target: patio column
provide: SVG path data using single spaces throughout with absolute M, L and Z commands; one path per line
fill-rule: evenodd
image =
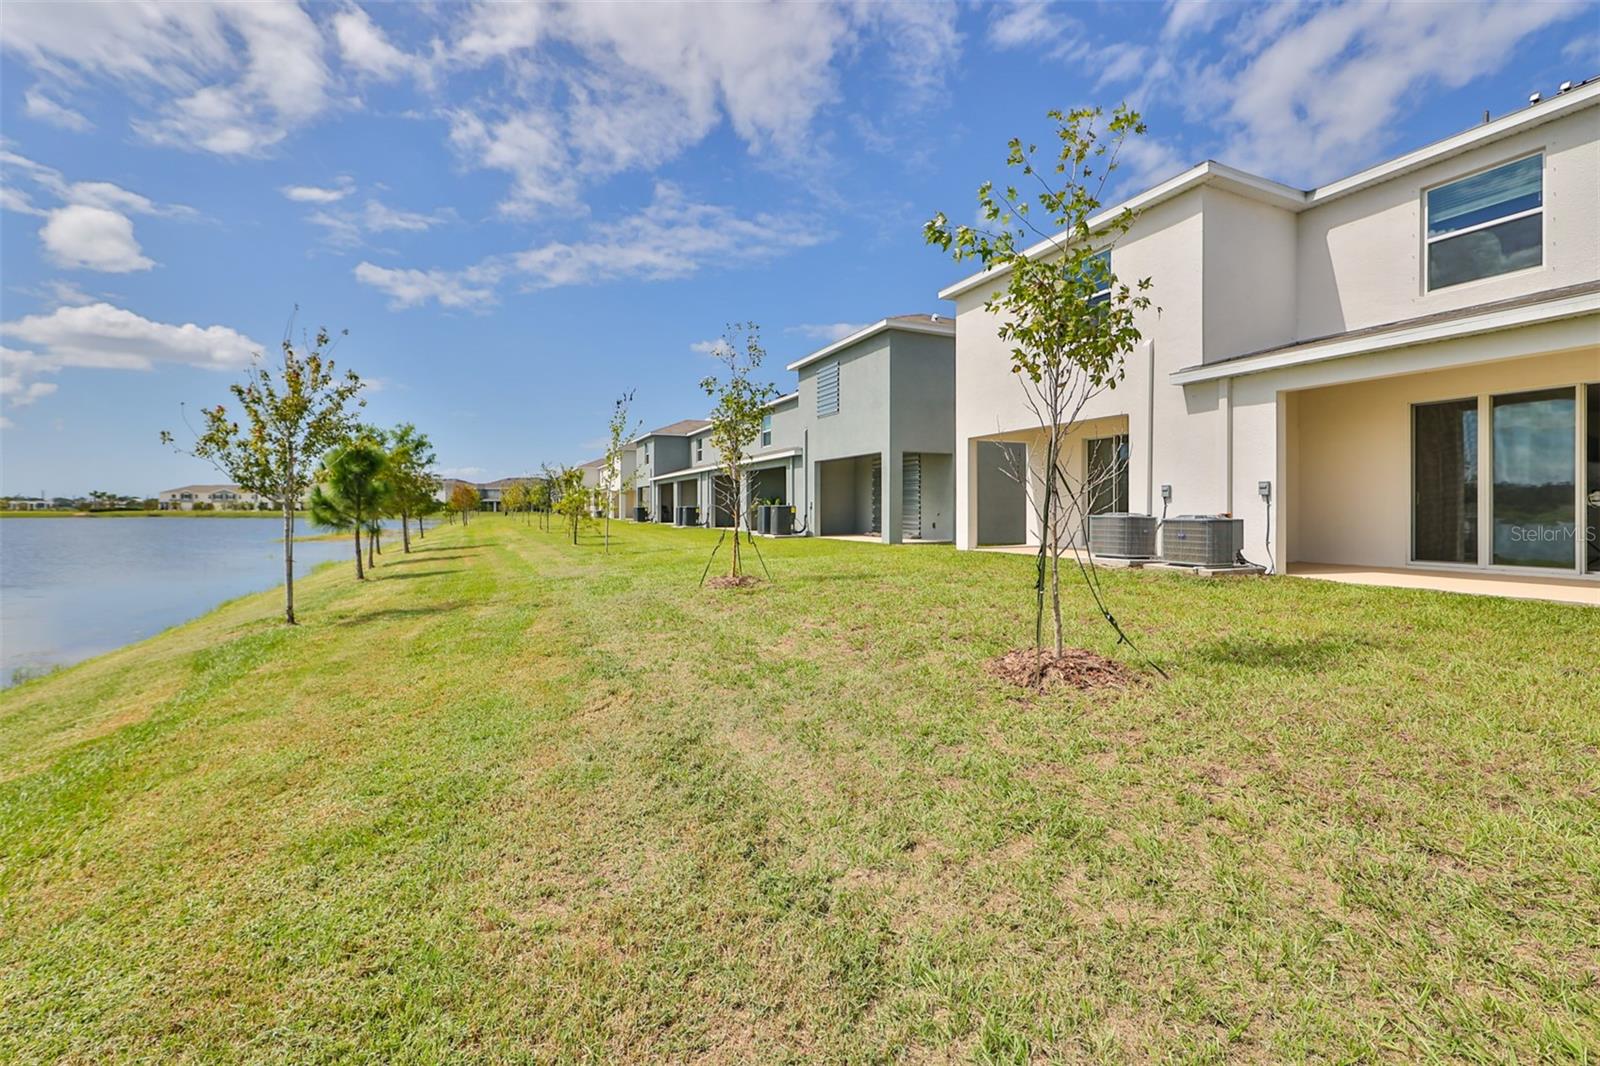
M 885 544 L 899 544 L 902 540 L 903 504 L 903 452 L 891 449 L 882 454 L 880 484 L 881 488 L 880 513 L 882 520 L 881 538 Z

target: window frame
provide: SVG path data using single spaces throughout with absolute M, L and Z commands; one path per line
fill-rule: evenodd
M 769 412 L 763 414 L 761 427 L 760 442 L 762 447 L 767 447 L 771 446 L 773 437 L 772 429 L 773 421 L 773 415 Z
M 1470 394 L 1411 401 L 1408 406 L 1409 436 L 1407 462 L 1408 540 L 1406 567 L 1424 570 L 1449 570 L 1473 573 L 1495 573 L 1593 581 L 1600 579 L 1600 570 L 1587 569 L 1583 545 L 1587 530 L 1584 508 L 1587 494 L 1595 488 L 1588 483 L 1585 463 L 1587 382 L 1581 379 L 1528 387 L 1482 391 Z M 1575 470 L 1574 500 L 1575 530 L 1572 568 L 1561 568 L 1504 564 L 1493 562 L 1494 445 L 1493 438 L 1493 399 L 1556 390 L 1572 390 L 1577 406 L 1573 439 Z M 1415 553 L 1416 518 L 1414 503 L 1417 486 L 1415 478 L 1415 414 L 1418 406 L 1475 400 L 1478 411 L 1478 528 L 1477 561 L 1460 563 L 1417 559 Z
M 1422 246 L 1420 261 L 1421 287 L 1424 295 L 1453 290 L 1543 269 L 1547 262 L 1546 245 L 1549 228 L 1544 217 L 1546 206 L 1546 149 L 1541 147 L 1524 154 L 1497 162 L 1421 188 L 1420 234 Z M 1532 158 L 1540 158 L 1540 203 L 1538 207 L 1523 210 L 1446 233 L 1430 235 L 1429 195 L 1437 191 L 1505 167 L 1513 166 Z M 1435 287 L 1430 282 L 1431 249 L 1434 245 L 1486 229 L 1530 217 L 1541 215 L 1539 262 L 1533 265 Z
M 1089 297 L 1088 303 L 1091 307 L 1110 302 L 1111 297 L 1112 283 L 1112 250 L 1109 246 L 1096 252 L 1091 256 L 1091 260 L 1104 259 L 1107 277 L 1105 287 L 1097 290 Z

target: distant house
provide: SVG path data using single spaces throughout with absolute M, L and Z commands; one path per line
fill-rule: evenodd
M 198 505 L 209 505 L 206 509 L 229 510 L 259 510 L 265 506 L 269 508 L 277 506 L 276 502 L 266 497 L 231 484 L 205 484 L 184 486 L 163 490 L 157 496 L 159 510 L 193 510 Z
M 49 502 L 41 497 L 18 496 L 5 498 L 3 502 L 4 509 L 15 511 L 44 510 L 49 508 Z
M 503 495 L 505 490 L 516 484 L 532 485 L 543 479 L 531 476 L 501 478 L 487 482 L 475 482 L 454 478 L 441 478 L 436 499 L 447 504 L 458 485 L 467 485 L 479 493 L 479 510 L 497 513 L 503 511 Z
M 635 438 L 635 483 L 631 503 L 635 516 L 641 520 L 674 523 L 678 507 L 702 508 L 701 501 L 691 489 L 699 471 L 692 470 L 691 438 L 709 427 L 709 421 L 702 419 L 685 419 L 656 429 Z M 687 488 L 678 490 L 679 481 L 687 483 Z

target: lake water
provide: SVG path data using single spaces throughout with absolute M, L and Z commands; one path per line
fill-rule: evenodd
M 9 684 L 17 667 L 37 668 L 76 662 L 143 638 L 207 612 L 221 602 L 248 593 L 274 588 L 282 583 L 282 518 L 0 518 L 0 685 Z M 348 560 L 353 552 L 347 538 L 298 543 L 294 546 L 297 576 L 328 560 Z M 300 520 L 295 531 L 301 536 L 319 531 Z

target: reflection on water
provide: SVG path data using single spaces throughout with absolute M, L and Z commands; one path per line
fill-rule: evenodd
M 72 663 L 149 636 L 208 611 L 225 600 L 282 584 L 282 518 L 128 518 L 0 518 L 0 684 L 9 684 L 14 670 Z M 344 540 L 296 543 L 297 576 L 323 562 L 347 558 L 351 549 Z M 318 532 L 297 522 L 297 535 Z

